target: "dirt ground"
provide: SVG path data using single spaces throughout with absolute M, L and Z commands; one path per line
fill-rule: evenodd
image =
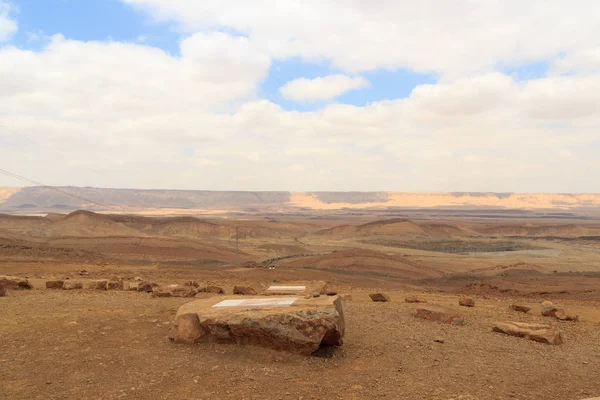
M 190 228 L 189 220 L 179 221 L 175 229 L 166 221 L 151 227 L 148 221 L 98 220 L 79 216 L 77 220 L 55 222 L 6 218 L 0 228 L 0 273 L 28 277 L 35 289 L 10 292 L 0 299 L 0 399 L 317 399 L 487 400 L 492 399 L 549 400 L 580 400 L 600 395 L 600 252 L 594 234 L 597 225 L 560 227 L 552 222 L 538 228 L 517 221 L 486 236 L 482 233 L 498 224 L 466 221 L 420 224 L 403 221 L 376 223 L 325 221 L 244 221 L 247 230 L 237 255 L 228 225 L 213 222 Z M 153 298 L 150 294 L 125 291 L 45 290 L 47 279 L 91 279 L 117 277 L 132 279 L 137 276 L 162 285 L 190 281 L 222 286 L 229 295 L 237 283 L 263 288 L 271 284 L 307 280 L 326 280 L 335 291 L 353 296 L 343 303 L 347 329 L 343 347 L 306 357 L 259 348 L 217 344 L 175 345 L 166 340 L 177 308 L 191 299 Z M 476 300 L 476 308 L 459 307 L 466 320 L 465 326 L 452 326 L 414 318 L 411 314 L 416 305 L 404 303 L 404 297 L 417 296 L 434 303 L 458 308 L 458 298 L 465 293 Z M 552 346 L 491 332 L 496 321 L 517 321 L 558 325 L 566 342 Z M 539 250 L 455 254 L 418 249 L 418 244 L 427 240 L 443 247 L 448 243 L 494 242 L 516 241 L 520 246 L 545 247 Z M 540 316 L 539 302 L 547 299 L 580 315 L 580 322 L 564 322 Z M 373 303 L 367 295 L 380 290 L 391 296 L 390 303 Z M 512 312 L 507 306 L 515 303 L 532 305 L 530 314 Z M 111 235 L 113 230 L 145 232 L 138 237 Z M 245 268 L 234 261 L 256 261 L 260 268 Z

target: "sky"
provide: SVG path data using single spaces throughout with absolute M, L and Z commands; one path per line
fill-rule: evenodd
M 210 190 L 370 191 L 600 192 L 600 3 L 596 0 L 419 0 L 35 0 L 0 0 L 0 168 L 49 185 Z M 0 174 L 0 186 L 23 186 L 27 183 Z

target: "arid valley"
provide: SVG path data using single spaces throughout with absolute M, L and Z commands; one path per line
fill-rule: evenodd
M 476 399 L 579 400 L 600 396 L 600 208 L 595 204 L 551 204 L 548 195 L 540 206 L 516 207 L 486 205 L 485 196 L 467 195 L 482 204 L 386 206 L 358 194 L 329 196 L 329 207 L 311 207 L 308 202 L 291 205 L 271 194 L 269 205 L 253 203 L 245 193 L 241 199 L 180 206 L 186 198 L 173 194 L 148 207 L 142 207 L 150 195 L 112 197 L 80 192 L 83 201 L 20 193 L 5 189 L 0 218 L 0 276 L 24 278 L 33 289 L 7 286 L 6 296 L 0 298 L 0 399 L 382 399 L 472 400 Z M 235 286 L 253 287 L 258 293 L 275 284 L 327 282 L 327 293 L 341 296 L 345 320 L 343 346 L 322 349 L 310 356 L 239 344 L 199 343 L 191 346 L 171 343 L 168 338 L 178 307 L 194 299 L 172 296 L 163 297 L 122 287 L 138 279 L 162 289 L 171 285 L 223 288 L 224 294 L 198 292 L 195 298 L 231 297 Z M 494 332 L 492 328 L 500 321 L 546 324 L 561 331 L 562 344 L 556 346 Z M 465 322 L 459 326 L 413 317 L 420 304 L 407 302 L 409 297 L 458 310 Z M 543 316 L 541 303 L 548 300 L 579 318 L 575 321 Z M 46 283 L 76 281 L 84 284 L 80 290 L 53 290 Z M 120 283 L 116 290 L 95 290 L 87 287 L 100 279 Z M 374 302 L 368 295 L 383 292 L 390 301 Z M 475 307 L 459 307 L 460 297 L 473 299 Z M 517 304 L 532 308 L 523 314 L 508 307 Z M 88 198 L 109 208 L 84 203 Z

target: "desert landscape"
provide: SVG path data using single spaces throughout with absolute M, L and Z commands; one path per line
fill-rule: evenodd
M 336 193 L 328 195 L 340 207 L 327 208 L 289 205 L 285 196 L 260 193 L 230 194 L 229 202 L 221 201 L 223 194 L 213 194 L 212 204 L 197 197 L 185 212 L 179 194 L 164 192 L 163 204 L 145 208 L 123 195 L 119 202 L 95 194 L 91 205 L 83 200 L 46 199 L 35 189 L 5 191 L 0 218 L 0 278 L 6 293 L 0 300 L 0 394 L 5 399 L 116 399 L 120 398 L 209 399 L 522 399 L 577 400 L 600 396 L 600 351 L 598 347 L 600 320 L 600 224 L 597 208 L 583 202 L 548 208 L 481 207 L 476 204 L 397 207 L 367 206 L 370 195 Z M 238 297 L 239 287 L 251 288 L 250 299 L 273 285 L 297 284 L 323 284 L 317 299 L 340 298 L 346 327 L 341 346 L 321 347 L 311 355 L 260 346 L 210 341 L 191 345 L 171 343 L 178 307 L 193 301 L 215 302 Z M 501 322 L 547 325 L 552 338 L 517 337 L 492 331 Z M 422 311 L 440 305 L 460 316 L 460 325 L 434 317 L 417 318 Z M 267 199 L 267 205 L 240 205 L 248 199 Z M 547 300 L 555 304 L 551 313 L 544 312 Z M 384 301 L 374 301 L 370 295 L 381 293 Z M 519 312 L 509 306 L 523 306 L 528 312 Z M 184 193 L 190 203 L 194 193 Z M 117 206 L 130 211 L 115 212 Z

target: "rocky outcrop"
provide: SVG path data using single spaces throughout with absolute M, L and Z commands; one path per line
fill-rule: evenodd
M 408 303 L 427 303 L 427 300 L 421 299 L 423 298 L 419 298 L 412 296 L 414 297 L 411 297 L 405 298 L 405 302 Z
M 558 328 L 547 325 L 516 322 L 500 322 L 493 327 L 493 331 L 509 335 L 523 338 L 546 344 L 558 345 L 563 343 L 562 335 Z
M 82 289 L 83 287 L 83 283 L 79 281 L 73 280 L 66 280 L 63 285 L 62 289 L 65 290 L 71 290 Z
M 376 293 L 374 294 L 370 294 L 369 296 L 373 302 L 387 302 L 390 300 L 389 298 L 386 294 L 380 293 Z
M 461 297 L 459 300 L 459 305 L 465 307 L 473 307 L 475 306 L 475 302 L 472 298 L 466 297 Z
M 234 304 L 242 304 L 237 306 L 213 307 L 222 300 L 213 298 L 198 300 L 185 304 L 178 310 L 174 325 L 169 334 L 171 341 L 178 343 L 197 343 L 207 341 L 261 346 L 293 353 L 309 355 L 318 350 L 320 346 L 338 346 L 342 344 L 345 326 L 341 299 L 339 297 L 301 298 L 284 298 L 283 300 L 294 301 L 290 306 L 274 306 L 271 302 L 281 300 L 276 298 L 256 299 L 240 299 L 234 296 L 226 300 Z
M 531 310 L 531 307 L 524 305 L 518 305 L 514 304 L 508 307 L 514 311 L 520 312 L 527 313 Z
M 11 276 L 0 276 L 0 285 L 7 289 L 14 290 L 28 290 L 33 288 L 32 284 L 25 278 L 21 277 Z
M 413 316 L 419 318 L 455 325 L 464 325 L 464 318 L 458 311 L 451 308 L 444 307 L 439 305 L 431 304 L 432 305 L 422 306 L 418 307 L 413 313 Z
M 238 295 L 258 295 L 257 291 L 253 288 L 248 286 L 235 286 L 233 289 L 233 294 Z
M 64 284 L 64 281 L 62 280 L 54 280 L 52 281 L 47 281 L 45 284 L 46 288 L 49 289 L 62 289 Z

